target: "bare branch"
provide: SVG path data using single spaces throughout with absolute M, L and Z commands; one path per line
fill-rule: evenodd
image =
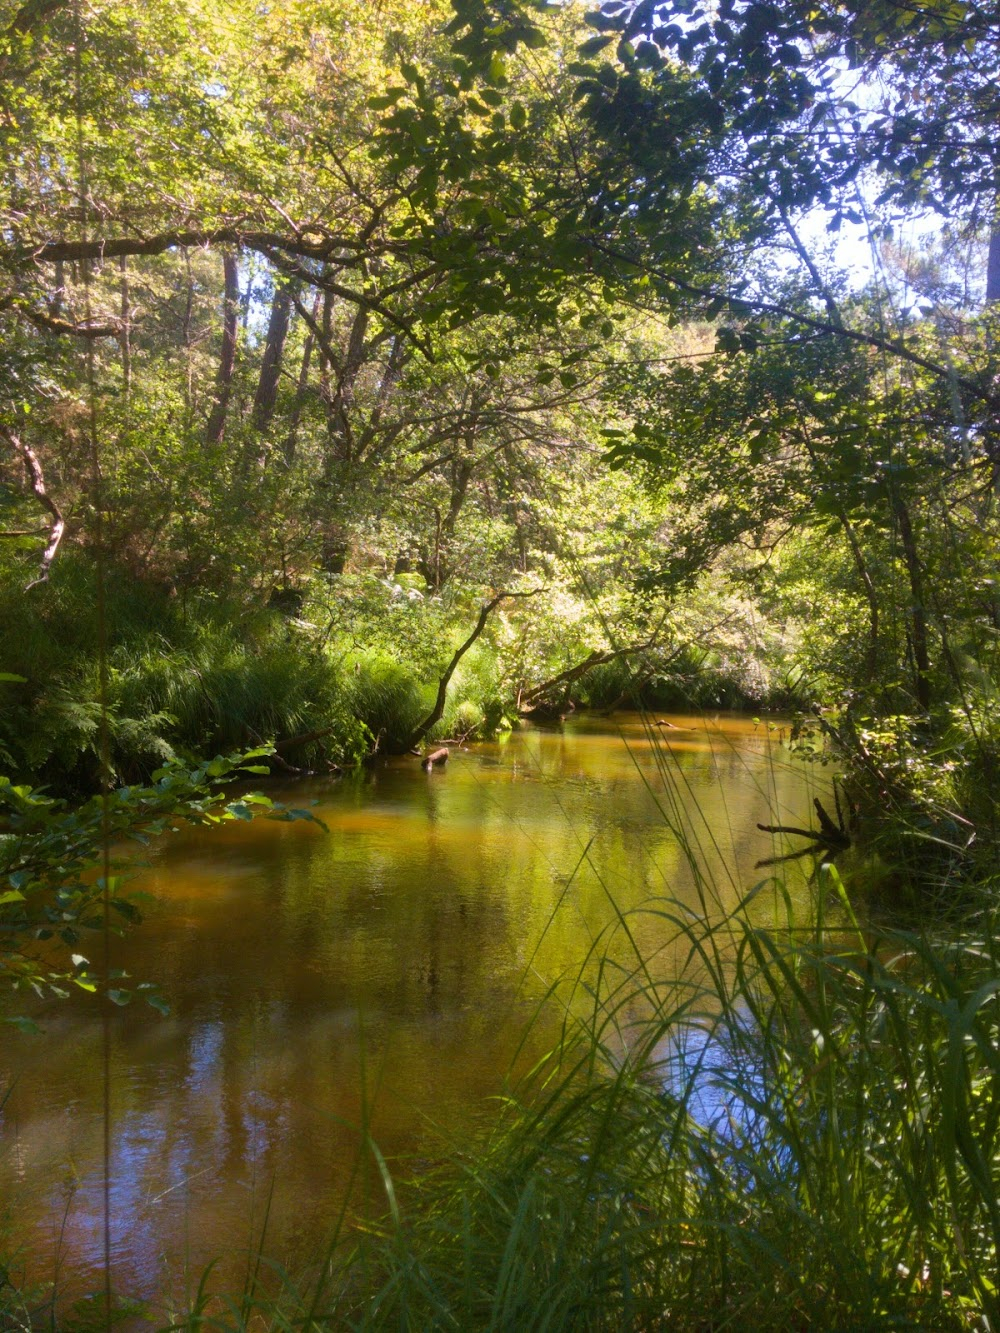
M 847 339 L 852 342 L 882 351 L 925 369 L 936 377 L 952 381 L 962 387 L 973 397 L 993 408 L 1000 402 L 996 393 L 982 384 L 965 376 L 955 376 L 953 367 L 937 362 L 914 351 L 899 339 L 888 338 L 809 315 L 784 304 L 712 290 L 686 281 L 653 265 L 648 264 L 613 247 L 592 241 L 592 247 L 600 254 L 650 274 L 678 290 L 708 301 L 723 301 L 732 309 L 749 315 L 758 314 L 774 315 L 818 332 Z
M 26 586 L 25 592 L 48 580 L 50 567 L 56 554 L 65 529 L 65 521 L 58 507 L 46 491 L 41 465 L 35 452 L 7 427 L 0 426 L 0 433 L 14 451 L 23 459 L 33 493 L 52 516 L 53 522 L 42 558 L 39 575 Z
M 121 321 L 115 320 L 104 323 L 89 321 L 78 323 L 65 320 L 34 308 L 20 306 L 21 311 L 29 321 L 45 331 L 92 339 L 109 337 L 118 338 L 122 337 L 123 327 Z
M 519 695 L 518 704 L 519 711 L 530 712 L 549 691 L 559 685 L 571 683 L 579 679 L 596 667 L 645 651 L 653 646 L 654 640 L 650 639 L 640 643 L 613 650 L 594 650 L 581 662 L 565 670 L 524 692 Z

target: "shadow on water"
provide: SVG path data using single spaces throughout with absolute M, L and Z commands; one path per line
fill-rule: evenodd
M 669 897 L 694 917 L 727 912 L 766 874 L 753 866 L 776 849 L 758 822 L 806 822 L 816 774 L 787 755 L 774 732 L 741 718 L 673 718 L 676 730 L 654 732 L 635 714 L 607 720 L 574 719 L 560 729 L 526 729 L 500 742 L 453 754 L 446 769 L 427 773 L 409 758 L 339 780 L 309 780 L 275 796 L 299 804 L 312 799 L 328 830 L 262 821 L 164 837 L 134 884 L 153 898 L 146 922 L 121 945 L 117 964 L 160 984 L 172 1007 L 167 1019 L 137 1006 L 115 1014 L 111 1058 L 113 1256 L 116 1288 L 145 1296 L 184 1292 L 185 1276 L 216 1256 L 237 1275 L 267 1222 L 266 1248 L 293 1268 L 313 1253 L 336 1216 L 359 1156 L 358 1126 L 365 1118 L 385 1154 L 413 1165 L 432 1160 L 489 1108 L 516 1058 L 525 1065 L 546 1049 L 558 1029 L 558 1005 L 524 1031 L 540 1000 L 561 977 L 578 978 L 585 957 L 654 960 L 661 976 L 679 975 L 685 944 L 656 905 Z M 0 1194 L 21 1245 L 28 1281 L 45 1282 L 59 1266 L 68 1291 L 95 1288 L 101 1261 L 101 1040 L 99 1016 L 82 1003 L 42 1010 L 43 1038 L 9 1035 L 0 1058 L 0 1088 L 13 1086 L 0 1118 Z M 762 889 L 753 908 L 767 925 L 777 912 L 811 913 L 805 869 L 793 869 L 790 900 Z M 374 1172 L 357 1175 L 355 1206 L 382 1210 Z

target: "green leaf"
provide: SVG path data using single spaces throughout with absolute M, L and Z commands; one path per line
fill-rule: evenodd
M 27 683 L 27 678 L 13 673 L 0 672 L 0 682 L 17 683 Z
M 374 110 L 385 110 L 395 105 L 404 94 L 406 90 L 402 88 L 394 88 L 388 90 L 385 94 L 369 98 L 367 103 L 368 107 Z
M 578 53 L 582 56 L 586 58 L 590 57 L 605 49 L 616 40 L 615 35 L 606 36 L 604 35 L 599 35 L 588 39 L 581 44 L 578 48 Z
M 142 915 L 138 908 L 130 900 L 116 898 L 111 900 L 111 907 L 132 924 L 139 924 L 142 920 Z

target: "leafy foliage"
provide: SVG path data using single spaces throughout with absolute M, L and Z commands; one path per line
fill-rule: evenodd
M 74 808 L 33 788 L 15 785 L 0 777 L 0 986 L 6 989 L 64 998 L 74 989 L 103 994 L 114 1004 L 127 1004 L 135 993 L 162 1010 L 166 1002 L 150 984 L 140 981 L 134 988 L 124 985 L 125 975 L 106 973 L 81 951 L 100 944 L 100 934 L 142 921 L 140 908 L 125 890 L 121 875 L 111 874 L 110 847 L 123 841 L 143 844 L 177 823 L 214 824 L 229 820 L 251 820 L 258 811 L 276 819 L 312 819 L 307 812 L 278 805 L 260 793 L 250 791 L 229 800 L 218 785 L 234 778 L 268 771 L 261 763 L 272 751 L 263 749 L 231 757 L 218 756 L 195 769 L 171 761 L 153 775 L 152 786 L 118 788 Z M 6 1019 L 30 1025 L 30 1019 Z

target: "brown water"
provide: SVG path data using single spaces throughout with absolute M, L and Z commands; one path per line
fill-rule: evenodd
M 446 768 L 426 775 L 412 758 L 339 780 L 314 780 L 270 793 L 296 805 L 313 801 L 329 832 L 301 823 L 258 822 L 176 834 L 155 847 L 137 885 L 157 900 L 116 959 L 137 978 L 158 981 L 173 1010 L 167 1019 L 139 1004 L 113 1014 L 110 1057 L 113 1262 L 116 1288 L 145 1296 L 184 1291 L 186 1276 L 221 1255 L 223 1280 L 235 1280 L 269 1213 L 263 1249 L 294 1268 L 320 1252 L 359 1161 L 354 1203 L 381 1208 L 371 1155 L 359 1154 L 359 1127 L 366 1119 L 383 1151 L 412 1165 L 448 1151 L 501 1090 L 527 1021 L 550 983 L 577 970 L 595 945 L 627 960 L 630 949 L 615 915 L 669 895 L 702 912 L 707 907 L 676 830 L 699 843 L 722 909 L 769 874 L 753 865 L 776 850 L 757 822 L 807 823 L 816 773 L 787 756 L 776 732 L 745 719 L 671 719 L 686 730 L 647 732 L 635 714 L 606 720 L 576 719 L 560 729 L 526 729 L 503 742 L 454 753 Z M 99 1286 L 102 1241 L 103 1066 L 100 1016 L 84 999 L 44 1010 L 45 1036 L 0 1035 L 0 1091 L 13 1088 L 0 1117 L 0 1217 L 22 1250 L 26 1278 L 77 1292 Z M 659 914 L 631 918 L 632 937 L 664 974 L 671 966 L 670 931 Z M 787 870 L 803 914 L 809 911 L 804 871 Z M 551 1029 L 538 1022 L 530 1046 L 537 1053 Z M 763 893 L 754 910 L 776 911 L 777 895 Z

